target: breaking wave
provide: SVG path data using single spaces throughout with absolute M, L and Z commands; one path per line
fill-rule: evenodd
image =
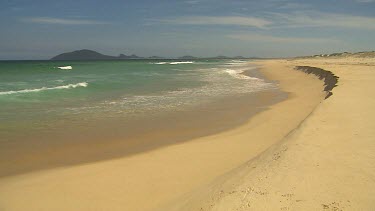
M 152 64 L 163 65 L 167 64 L 171 65 L 186 64 L 192 64 L 196 62 L 192 61 L 179 61 L 177 62 L 162 62 L 150 63 Z
M 88 85 L 88 83 L 86 82 L 82 82 L 75 84 L 71 84 L 59 86 L 53 87 L 45 87 L 34 89 L 27 89 L 15 91 L 8 91 L 0 92 L 0 95 L 20 94 L 24 93 L 28 93 L 44 91 L 49 90 L 64 89 L 68 89 L 82 87 L 87 87 Z
M 255 77 L 251 77 L 244 74 L 243 75 L 243 71 L 241 70 L 228 69 L 224 70 L 225 72 L 234 77 L 240 79 L 255 80 L 262 80 L 260 79 Z
M 56 67 L 63 70 L 71 70 L 72 68 L 72 66 L 59 66 L 61 67 Z
M 191 61 L 183 61 L 179 62 L 170 62 L 169 64 L 173 65 L 180 64 L 192 64 L 195 62 Z

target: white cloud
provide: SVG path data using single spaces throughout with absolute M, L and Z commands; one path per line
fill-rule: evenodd
M 167 19 L 163 19 L 155 20 L 162 23 L 172 24 L 185 25 L 228 25 L 245 26 L 261 28 L 265 28 L 270 25 L 272 24 L 272 22 L 265 19 L 254 17 L 232 16 L 188 16 L 184 17 L 180 17 Z
M 269 42 L 278 43 L 327 43 L 338 42 L 340 41 L 335 39 L 329 38 L 320 38 L 300 37 L 281 37 L 269 35 L 251 33 L 247 33 L 243 33 L 231 34 L 226 37 L 228 37 L 234 39 L 245 41 Z
M 355 0 L 356 2 L 363 3 L 370 3 L 375 2 L 375 0 Z
M 286 2 L 286 3 L 280 6 L 279 5 L 279 9 L 289 9 L 289 10 L 304 9 L 311 8 L 311 6 L 307 4 L 300 3 L 296 3 Z
M 326 13 L 316 11 L 304 10 L 306 11 L 301 11 L 289 13 L 269 13 L 262 17 L 240 16 L 186 16 L 163 19 L 151 20 L 154 22 L 166 24 L 187 25 L 228 25 L 250 27 L 254 27 L 262 29 L 292 28 L 315 27 L 349 28 L 366 29 L 375 30 L 375 17 L 357 16 L 344 14 Z M 295 7 L 298 5 L 289 5 L 289 7 Z
M 51 24 L 70 25 L 86 25 L 105 24 L 109 24 L 108 22 L 94 21 L 90 20 L 76 19 L 65 19 L 46 17 L 31 17 L 33 18 L 22 19 L 22 21 L 27 22 L 43 24 Z
M 185 3 L 190 4 L 197 4 L 201 1 L 195 0 L 187 0 L 189 1 L 185 1 Z
M 278 20 L 278 25 L 276 26 L 281 28 L 286 27 L 324 27 L 347 28 L 354 28 L 371 29 L 375 29 L 375 18 L 373 17 L 357 16 L 340 14 L 316 12 L 317 11 L 306 11 L 302 12 L 297 12 L 289 14 L 279 13 L 272 13 L 272 19 Z

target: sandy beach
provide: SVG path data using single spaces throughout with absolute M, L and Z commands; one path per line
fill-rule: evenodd
M 303 65 L 322 68 L 330 71 L 339 77 L 338 87 L 334 87 L 332 96 L 318 105 L 306 119 L 280 142 L 272 147 L 255 159 L 249 161 L 245 164 L 223 176 L 197 192 L 185 197 L 184 203 L 177 203 L 172 206 L 172 210 L 373 210 L 375 206 L 374 200 L 375 190 L 374 142 L 375 138 L 374 121 L 375 114 L 373 110 L 375 103 L 372 92 L 375 79 L 374 68 L 375 62 L 373 58 L 340 57 L 336 58 L 318 58 L 283 60 L 262 62 L 266 67 L 271 63 L 277 63 L 281 66 L 298 66 Z
M 375 134 L 373 119 L 375 102 L 372 97 L 375 76 L 373 70 L 375 63 L 373 59 L 359 58 L 312 58 L 310 59 L 276 60 L 257 61 L 261 72 L 269 79 L 277 81 L 281 90 L 288 93 L 288 98 L 257 114 L 240 126 L 223 132 L 115 159 L 51 169 L 6 177 L 0 179 L 0 210 L 170 210 L 319 210 L 323 209 L 338 210 L 371 210 L 374 206 L 373 197 L 375 188 L 374 143 Z M 338 86 L 333 89 L 333 95 L 325 100 L 324 83 L 315 76 L 295 69 L 296 66 L 306 66 L 317 67 L 330 71 L 339 77 Z
M 260 1 L 242 0 L 218 1 L 196 0 L 168 1 L 81 1 L 1 1 L 0 14 L 0 211 L 287 211 L 344 210 L 375 211 L 375 0 L 330 0 L 326 1 L 268 0 Z

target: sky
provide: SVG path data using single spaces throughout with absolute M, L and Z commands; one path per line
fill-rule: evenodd
M 189 55 L 204 57 L 223 55 L 229 56 L 264 57 L 282 57 L 321 54 L 347 51 L 352 52 L 375 50 L 375 0 L 184 0 L 109 0 L 105 1 L 93 0 L 0 0 L 0 60 L 48 59 L 60 53 L 83 49 L 94 50 L 107 55 L 134 54 L 141 56 L 154 56 L 175 57 Z

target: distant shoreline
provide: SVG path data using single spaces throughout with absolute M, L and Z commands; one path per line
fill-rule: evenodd
M 302 56 L 280 57 L 267 57 L 249 56 L 251 57 L 237 56 L 232 57 L 230 56 L 225 56 L 203 57 L 188 56 L 176 57 L 159 57 L 157 56 L 145 57 L 133 55 L 137 58 L 121 58 L 114 56 L 110 56 L 101 54 L 97 52 L 95 52 L 106 57 L 113 57 L 110 59 L 94 59 L 98 61 L 121 61 L 144 60 L 197 60 L 224 59 L 228 59 L 261 60 L 287 59 L 320 58 L 330 58 L 353 57 L 359 58 L 363 57 L 370 58 L 375 58 L 375 51 L 360 51 L 362 52 L 349 53 L 351 52 L 337 53 L 317 54 L 312 56 L 308 55 L 309 56 Z M 53 61 L 55 61 L 51 59 L 34 59 L 36 60 L 30 59 L 0 59 L 0 62 L 15 61 Z M 74 59 L 68 60 L 55 60 L 57 61 L 93 61 L 93 59 L 87 59 L 80 60 Z M 73 52 L 68 52 L 71 53 Z

